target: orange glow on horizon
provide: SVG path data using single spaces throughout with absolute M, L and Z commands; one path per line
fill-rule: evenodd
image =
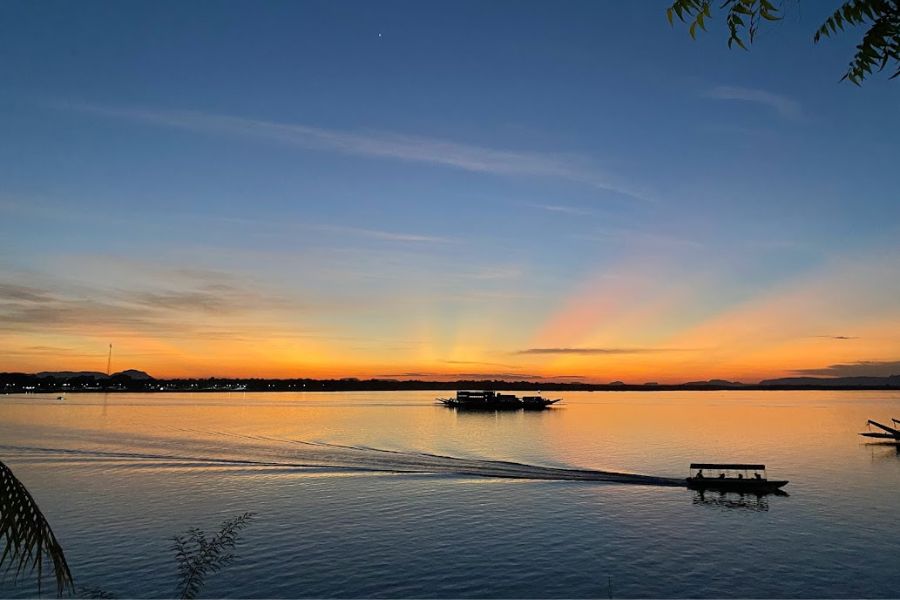
M 900 344 L 900 306 L 891 300 L 900 293 L 896 264 L 890 258 L 863 265 L 845 262 L 825 266 L 814 274 L 719 305 L 708 301 L 718 293 L 715 277 L 699 274 L 671 275 L 661 262 L 626 261 L 619 268 L 594 275 L 539 313 L 517 303 L 517 295 L 451 306 L 436 301 L 384 306 L 369 310 L 336 308 L 325 324 L 287 304 L 249 304 L 246 309 L 186 314 L 184 328 L 162 319 L 170 313 L 153 313 L 145 320 L 134 319 L 0 332 L 0 347 L 5 348 L 0 370 L 28 372 L 66 370 L 105 371 L 107 343 L 113 343 L 113 371 L 135 368 L 160 378 L 193 377 L 471 379 L 535 380 L 645 383 L 681 383 L 694 380 L 723 379 L 753 383 L 763 379 L 818 373 L 828 375 L 827 367 L 870 361 L 894 364 Z M 332 335 L 335 321 L 342 328 Z

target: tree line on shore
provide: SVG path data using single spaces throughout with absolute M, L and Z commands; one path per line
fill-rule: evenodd
M 465 389 L 519 391 L 636 391 L 711 390 L 846 389 L 900 389 L 900 374 L 884 377 L 844 377 L 832 378 L 798 377 L 765 380 L 755 384 L 747 384 L 719 379 L 672 384 L 650 382 L 637 384 L 620 382 L 600 383 L 581 381 L 555 381 L 544 379 L 515 380 L 495 379 L 462 379 L 445 381 L 383 378 L 361 379 L 353 377 L 334 379 L 296 378 L 229 378 L 223 377 L 156 379 L 140 371 L 131 371 L 113 374 L 65 372 L 28 374 L 24 373 L 0 373 L 0 393 L 131 392 L 234 392 L 363 391 L 450 390 Z

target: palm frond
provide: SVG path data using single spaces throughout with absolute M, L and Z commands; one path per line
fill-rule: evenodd
M 202 530 L 195 528 L 188 529 L 185 533 L 174 537 L 171 548 L 175 554 L 179 575 L 178 596 L 182 599 L 192 599 L 197 597 L 205 582 L 207 574 L 219 571 L 234 559 L 234 550 L 239 532 L 248 525 L 249 521 L 254 517 L 254 513 L 247 512 L 222 523 L 219 532 L 209 539 Z
M 16 581 L 22 573 L 36 570 L 39 593 L 44 575 L 43 570 L 45 562 L 51 563 L 57 587 L 57 595 L 61 597 L 66 590 L 74 591 L 73 579 L 62 548 L 55 537 L 47 520 L 26 488 L 4 463 L 0 460 L 0 538 L 4 548 L 0 556 L 0 569 L 8 562 L 4 574 L 14 569 Z

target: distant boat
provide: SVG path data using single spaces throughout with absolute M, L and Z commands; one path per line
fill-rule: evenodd
M 65 396 L 63 395 L 59 395 L 61 396 L 57 396 L 57 400 L 65 400 Z
M 512 394 L 503 394 L 487 390 L 485 391 L 457 391 L 455 398 L 437 398 L 439 402 L 448 407 L 452 408 L 472 410 L 542 410 L 560 401 L 560 399 L 549 399 L 539 396 L 524 396 L 520 398 Z
M 887 426 L 870 419 L 867 422 L 867 426 L 873 425 L 883 431 L 881 432 L 875 432 L 869 431 L 858 434 L 865 437 L 873 438 L 893 440 L 900 442 L 900 430 L 893 427 Z M 892 418 L 893 425 L 900 425 L 900 420 Z
M 766 466 L 762 464 L 722 463 L 691 463 L 690 468 L 691 474 L 686 480 L 688 488 L 702 490 L 709 489 L 723 491 L 758 493 L 774 493 L 787 484 L 788 480 L 768 480 L 766 472 Z

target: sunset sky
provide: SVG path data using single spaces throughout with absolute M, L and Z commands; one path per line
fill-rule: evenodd
M 678 382 L 716 377 L 746 381 L 793 375 L 900 375 L 900 82 L 876 74 L 860 88 L 839 81 L 861 32 L 813 45 L 812 34 L 832 4 L 787 2 L 786 19 L 765 29 L 750 51 L 728 50 L 722 15 L 695 41 L 665 21 L 666 2 L 601 2 L 577 2 L 3 2 L 0 12 L 0 371 L 105 370 L 108 344 L 114 344 L 113 369 L 139 368 L 156 376 L 399 377 L 491 377 Z

